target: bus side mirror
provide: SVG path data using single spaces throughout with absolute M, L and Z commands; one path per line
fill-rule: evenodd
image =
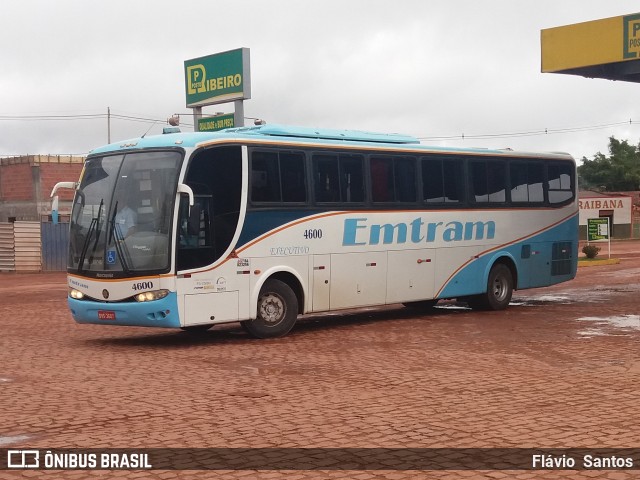
M 177 192 L 180 193 L 184 193 L 188 195 L 189 199 L 189 215 L 191 211 L 191 208 L 194 204 L 194 194 L 192 189 L 188 185 L 181 183 L 179 183 L 177 188 Z
M 53 199 L 51 209 L 52 222 L 57 225 L 59 217 L 58 211 L 59 205 L 59 199 L 56 193 L 58 189 L 63 188 L 72 189 L 76 189 L 78 184 L 75 182 L 58 182 L 54 186 L 50 195 Z
M 53 198 L 52 202 L 51 211 L 51 215 L 53 224 L 58 224 L 59 219 L 58 210 L 59 199 L 57 195 L 56 194 Z

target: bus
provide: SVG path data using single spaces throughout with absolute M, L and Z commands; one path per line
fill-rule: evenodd
M 177 328 L 198 332 L 222 323 L 239 322 L 250 335 L 261 338 L 284 336 L 291 330 L 300 314 L 393 304 L 428 308 L 441 299 L 459 299 L 473 308 L 499 310 L 509 306 L 513 290 L 547 286 L 572 279 L 577 271 L 578 215 L 575 160 L 565 153 L 532 153 L 493 149 L 429 147 L 406 135 L 268 125 L 259 125 L 212 132 L 172 133 L 129 140 L 95 149 L 88 155 L 79 182 L 62 182 L 54 188 L 71 187 L 76 190 L 71 211 L 68 262 L 68 305 L 76 323 Z

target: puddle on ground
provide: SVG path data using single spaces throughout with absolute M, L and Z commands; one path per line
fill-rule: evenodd
M 565 290 L 556 294 L 525 295 L 519 294 L 513 299 L 510 305 L 523 306 L 538 306 L 550 304 L 596 303 L 599 303 L 617 295 L 636 292 L 640 292 L 640 284 L 626 284 L 624 285 L 612 286 L 596 285 L 587 292 L 583 289 L 569 290 Z
M 527 307 L 532 306 L 541 306 L 551 304 L 560 304 L 565 305 L 575 303 L 578 301 L 583 301 L 583 298 L 577 294 L 573 295 L 569 293 L 565 294 L 554 294 L 556 295 L 547 294 L 532 296 L 519 296 L 513 299 L 510 303 L 511 306 L 523 306 Z
M 590 327 L 580 331 L 579 335 L 586 337 L 613 335 L 620 336 L 631 330 L 640 331 L 640 315 L 616 315 L 618 316 L 598 317 L 581 317 L 577 319 L 581 321 L 593 323 Z
M 32 437 L 28 435 L 5 436 L 0 436 L 0 446 L 5 446 L 25 441 L 31 439 Z

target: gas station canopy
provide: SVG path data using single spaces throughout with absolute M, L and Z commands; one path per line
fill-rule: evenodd
M 578 75 L 586 77 L 635 82 L 640 82 L 640 13 L 627 15 L 541 30 L 542 73 L 558 73 Z

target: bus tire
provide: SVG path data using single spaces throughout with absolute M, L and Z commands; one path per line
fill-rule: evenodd
M 514 283 L 512 273 L 508 266 L 503 263 L 496 263 L 492 268 L 489 274 L 486 293 L 468 298 L 468 303 L 472 308 L 484 310 L 504 310 L 509 304 L 512 296 Z
M 271 338 L 284 336 L 292 329 L 297 319 L 298 305 L 297 297 L 291 288 L 285 283 L 276 279 L 268 279 L 261 289 L 258 300 L 257 307 L 257 318 L 252 320 L 248 320 L 241 322 L 242 327 L 250 334 L 257 338 Z

